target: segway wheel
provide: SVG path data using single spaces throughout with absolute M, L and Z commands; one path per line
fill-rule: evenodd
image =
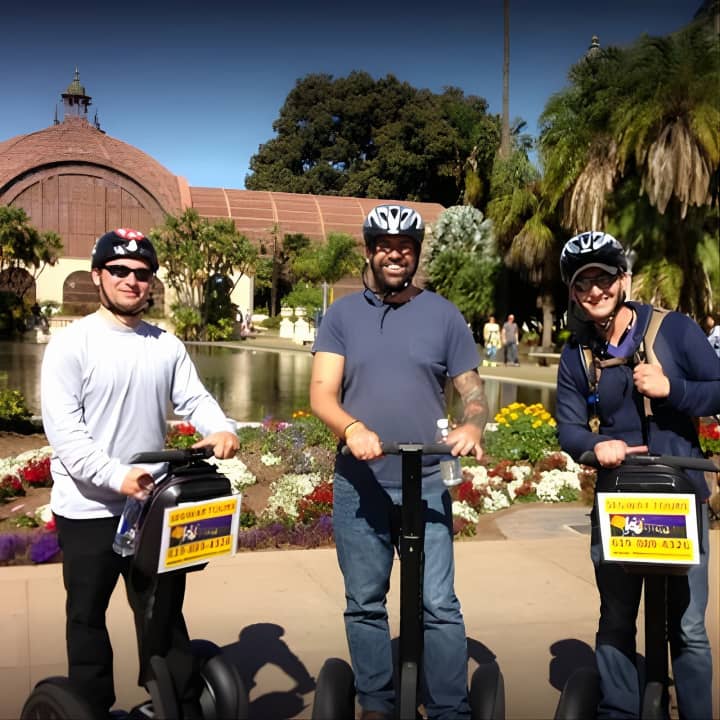
M 346 661 L 336 658 L 330 658 L 323 664 L 317 679 L 312 712 L 312 720 L 353 720 L 355 716 L 355 692 L 354 677 L 352 669 Z
M 598 671 L 593 667 L 582 667 L 572 673 L 566 682 L 561 694 L 554 718 L 554 720 L 591 720 L 597 716 L 597 710 L 600 699 L 600 683 Z
M 220 653 L 206 661 L 200 672 L 203 683 L 199 699 L 203 720 L 225 720 L 229 718 L 236 720 L 246 720 L 249 716 L 249 698 L 243 682 L 236 667 Z
M 22 708 L 20 720 L 94 720 L 95 716 L 89 704 L 73 689 L 67 677 L 52 677 L 40 681 L 35 687 Z
M 470 701 L 472 720 L 505 720 L 505 701 L 504 678 L 496 661 L 478 666 L 472 677 L 469 697 Z

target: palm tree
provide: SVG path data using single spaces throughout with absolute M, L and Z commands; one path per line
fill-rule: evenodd
M 677 307 L 698 316 L 707 311 L 712 301 L 707 272 L 702 267 L 700 246 L 717 241 L 717 229 L 712 224 L 712 208 L 718 201 L 717 171 L 720 164 L 720 56 L 717 37 L 707 22 L 700 20 L 665 38 L 642 37 L 631 49 L 602 51 L 578 63 L 571 71 L 571 87 L 550 100 L 543 114 L 540 147 L 545 170 L 546 198 L 550 207 L 559 207 L 563 225 L 571 232 L 601 227 L 622 232 L 620 237 L 641 249 L 639 267 L 647 266 L 647 279 L 635 284 L 644 299 L 652 299 L 658 281 L 667 288 L 662 300 L 669 304 L 674 296 Z M 662 268 L 651 260 L 660 256 L 668 261 Z

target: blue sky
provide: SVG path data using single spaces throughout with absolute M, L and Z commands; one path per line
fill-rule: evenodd
M 311 72 L 325 72 L 340 77 L 357 68 L 378 77 L 391 73 L 414 86 L 439 91 L 447 85 L 487 98 L 492 113 L 502 110 L 503 0 L 456 0 L 449 2 L 370 0 L 352 5 L 340 2 L 271 0 L 256 3 L 177 0 L 165 3 L 128 1 L 109 4 L 79 0 L 61 3 L 44 0 L 18 4 L 0 14 L 0 140 L 51 126 L 56 102 L 71 81 L 76 65 L 105 132 L 146 152 L 194 186 L 243 188 L 251 156 L 273 135 L 272 124 L 296 80 Z M 532 135 L 548 97 L 565 87 L 568 68 L 587 51 L 592 34 L 598 35 L 602 46 L 630 44 L 642 34 L 664 35 L 690 22 L 701 0 L 608 0 L 593 2 L 558 0 L 511 0 L 510 116 L 524 118 Z

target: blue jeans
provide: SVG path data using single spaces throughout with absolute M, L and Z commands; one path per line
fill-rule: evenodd
M 509 343 L 503 346 L 504 360 L 505 364 L 518 364 L 518 345 L 515 341 L 514 343 Z
M 636 621 L 642 586 L 642 576 L 626 573 L 620 565 L 600 562 L 602 551 L 594 511 L 591 553 L 601 602 L 599 626 L 596 638 L 596 656 L 601 679 L 602 698 L 598 710 L 598 718 L 636 718 L 640 716 L 641 694 L 635 660 Z M 681 720 L 709 720 L 712 716 L 712 655 L 705 625 L 705 615 L 708 598 L 708 562 L 709 542 L 707 517 L 703 513 L 700 564 L 691 568 L 687 575 L 668 576 L 668 626 L 673 676 Z M 700 505 L 705 514 L 707 505 Z
M 344 578 L 347 605 L 344 617 L 359 704 L 365 709 L 392 713 L 394 708 L 393 665 L 386 601 L 397 538 L 401 493 L 400 489 L 384 490 L 369 472 L 364 476 L 353 481 L 336 474 L 334 481 L 333 521 L 338 560 Z M 465 630 L 459 602 L 454 591 L 454 571 L 451 502 L 449 494 L 441 487 L 437 472 L 431 476 L 433 490 L 423 491 L 425 508 L 424 634 L 422 700 L 431 719 L 470 718 L 467 696 L 467 650 Z

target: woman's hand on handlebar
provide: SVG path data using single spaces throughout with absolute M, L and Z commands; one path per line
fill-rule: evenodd
M 447 444 L 452 446 L 452 455 L 457 456 L 473 455 L 478 462 L 483 458 L 483 449 L 481 444 L 482 438 L 482 430 L 475 425 L 470 423 L 466 423 L 456 427 L 449 432 L 447 439 Z
M 148 473 L 146 469 L 132 466 L 124 478 L 119 491 L 124 495 L 133 497 L 141 501 L 146 500 L 154 483 L 153 477 Z
M 229 431 L 220 431 L 209 435 L 194 444 L 192 448 L 212 447 L 214 456 L 219 459 L 225 459 L 234 457 L 239 448 L 239 441 L 237 435 Z
M 597 443 L 594 447 L 594 452 L 599 465 L 603 467 L 617 467 L 624 461 L 627 455 L 648 453 L 648 448 L 646 445 L 636 446 L 628 446 L 623 440 L 606 440 Z
M 345 438 L 345 442 L 352 454 L 356 459 L 366 461 L 375 459 L 383 455 L 382 445 L 378 435 L 361 423 L 354 431 Z

